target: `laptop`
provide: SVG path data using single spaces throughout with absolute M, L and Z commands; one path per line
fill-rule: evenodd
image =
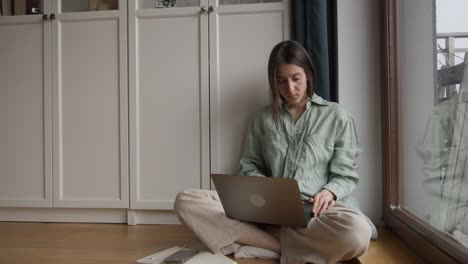
M 306 227 L 308 222 L 312 216 L 312 205 L 308 203 L 303 203 L 297 182 L 296 180 L 288 178 L 280 178 L 230 175 L 222 174 L 212 174 L 211 177 L 218 193 L 223 207 L 227 216 L 230 218 L 242 221 L 278 225 L 285 225 L 299 227 Z

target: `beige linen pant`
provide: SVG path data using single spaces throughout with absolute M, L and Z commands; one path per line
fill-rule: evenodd
M 358 257 L 364 254 L 369 246 L 371 234 L 371 227 L 363 216 L 352 210 L 340 205 L 336 205 L 319 216 L 311 219 L 306 228 L 281 227 L 280 233 L 281 249 L 281 264 L 326 263 L 333 263 Z M 188 190 L 178 194 L 175 201 L 174 208 L 180 221 L 194 233 L 211 251 L 227 255 L 235 252 L 241 246 L 236 242 L 246 228 L 261 228 L 256 225 L 231 219 L 226 216 L 216 191 L 202 190 Z

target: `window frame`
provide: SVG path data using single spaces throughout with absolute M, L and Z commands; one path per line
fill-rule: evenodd
M 382 62 L 381 66 L 382 80 L 381 90 L 382 100 L 381 104 L 382 124 L 382 146 L 383 200 L 383 223 L 396 233 L 419 256 L 430 263 L 468 263 L 468 250 L 463 246 L 442 232 L 436 229 L 406 209 L 400 206 L 399 187 L 400 181 L 398 156 L 399 150 L 399 103 L 398 98 L 399 92 L 402 88 L 400 84 L 400 69 L 399 64 L 400 60 L 399 47 L 399 21 L 400 15 L 398 11 L 400 0 L 381 0 L 381 56 Z

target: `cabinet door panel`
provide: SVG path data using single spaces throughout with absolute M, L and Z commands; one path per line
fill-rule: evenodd
M 130 58 L 134 82 L 131 93 L 131 128 L 131 158 L 131 180 L 131 208 L 140 209 L 172 209 L 174 197 L 180 191 L 190 188 L 201 188 L 201 172 L 207 168 L 208 149 L 204 150 L 203 144 L 208 145 L 207 136 L 208 130 L 204 130 L 202 123 L 208 124 L 208 102 L 207 77 L 203 79 L 202 74 L 207 75 L 207 15 L 200 15 L 199 7 L 180 11 L 173 9 L 169 17 L 164 11 L 145 12 L 141 17 L 135 17 L 134 26 L 135 32 L 135 53 Z M 204 23 L 204 29 L 200 28 Z
M 41 20 L 33 17 L 24 18 L 20 21 L 16 17 L 11 19 L 19 22 L 2 23 L 9 19 L 5 17 L 0 20 L 0 81 L 0 175 L 1 180 L 0 189 L 0 206 L 51 207 L 51 134 L 50 122 L 51 118 L 50 79 L 46 77 L 50 74 L 50 25 L 44 25 Z
M 97 13 L 92 18 L 82 19 L 74 13 L 68 20 L 65 14 L 56 25 L 57 32 L 55 61 L 57 67 L 54 71 L 56 84 L 54 112 L 56 123 L 54 127 L 55 156 L 54 207 L 101 207 L 124 208 L 128 207 L 128 173 L 125 168 L 126 160 L 126 123 L 126 79 L 121 76 L 126 74 L 126 66 L 121 58 L 127 54 L 121 50 L 125 42 L 125 28 L 121 20 L 116 17 L 99 18 Z
M 217 12 L 210 15 L 210 35 L 211 39 L 210 62 L 210 90 L 211 94 L 210 101 L 211 129 L 211 173 L 222 173 L 233 174 L 237 173 L 239 159 L 242 152 L 249 121 L 254 113 L 269 104 L 269 91 L 267 71 L 268 58 L 273 46 L 287 37 L 288 32 L 284 31 L 287 19 L 285 4 L 262 4 L 252 8 L 248 5 L 222 6 L 218 7 Z

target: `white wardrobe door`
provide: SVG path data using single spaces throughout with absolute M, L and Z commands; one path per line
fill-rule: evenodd
M 208 124 L 207 47 L 207 14 L 200 14 L 200 7 L 192 8 L 176 8 L 168 10 L 151 10 L 137 15 L 135 25 L 135 55 L 134 66 L 135 82 L 131 92 L 131 108 L 135 111 L 132 115 L 131 128 L 131 159 L 133 163 L 131 167 L 131 209 L 172 209 L 175 196 L 180 191 L 191 188 L 200 188 L 202 171 L 208 161 L 208 148 L 204 151 L 203 145 L 208 145 L 207 136 L 209 131 L 201 126 L 203 122 Z M 206 103 L 202 104 L 203 99 Z
M 284 29 L 287 22 L 283 4 L 264 4 L 253 7 L 249 5 L 223 6 L 218 7 L 217 12 L 210 17 L 210 30 L 211 44 L 210 59 L 211 67 L 210 71 L 211 85 L 210 109 L 211 119 L 211 173 L 221 173 L 234 174 L 238 172 L 238 164 L 240 156 L 243 150 L 248 124 L 254 113 L 269 104 L 269 89 L 267 71 L 268 57 L 274 45 L 286 38 L 288 34 Z
M 119 11 L 110 11 L 103 18 L 101 14 L 62 15 L 62 19 L 57 22 L 55 29 L 57 33 L 53 48 L 56 68 L 54 70 L 55 91 L 54 104 L 54 140 L 55 146 L 54 162 L 54 207 L 85 207 L 128 208 L 128 185 L 127 156 L 126 119 L 127 99 L 126 92 L 127 88 L 126 77 L 126 60 L 121 59 L 127 55 L 121 46 L 125 45 L 126 33 L 125 23 L 118 19 Z
M 45 24 L 39 17 L 2 17 L 0 22 L 0 139 L 0 206 L 31 207 L 48 207 L 52 206 L 51 179 L 51 131 L 50 122 L 51 118 L 50 83 L 50 44 L 50 25 Z

